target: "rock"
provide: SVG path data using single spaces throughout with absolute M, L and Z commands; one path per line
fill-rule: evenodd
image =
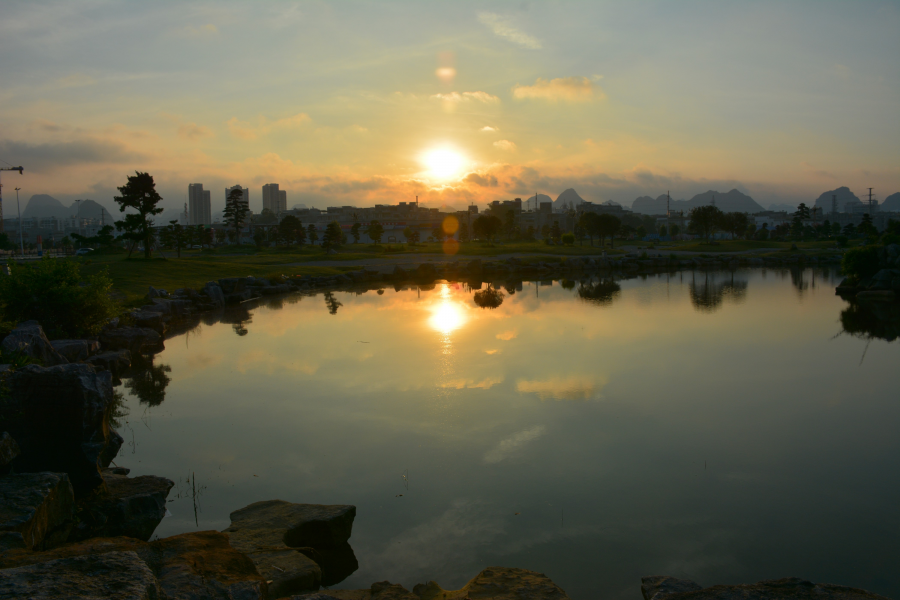
M 142 310 L 138 310 L 130 313 L 135 325 L 140 328 L 146 328 L 151 329 L 160 334 L 164 334 L 166 329 L 164 318 L 162 313 Z
M 16 567 L 66 558 L 103 555 L 108 553 L 135 552 L 156 576 L 164 596 L 170 600 L 265 600 L 267 586 L 250 559 L 230 546 L 227 535 L 213 530 L 183 534 L 150 542 L 145 542 L 128 537 L 97 538 L 60 547 L 46 552 L 38 553 L 15 550 L 0 554 L 0 568 Z
M 83 495 L 104 484 L 98 466 L 100 459 L 110 441 L 110 431 L 107 419 L 107 411 L 113 396 L 111 374 L 105 371 L 97 372 L 90 364 L 78 363 L 49 367 L 26 365 L 8 376 L 9 398 L 0 409 L 0 416 L 20 447 L 21 453 L 13 462 L 14 469 L 19 473 L 46 471 L 67 473 L 77 496 Z
M 160 297 L 158 290 L 156 290 L 153 286 L 149 286 L 148 297 L 148 298 L 152 299 Z
M 108 331 L 101 332 L 100 340 L 102 347 L 108 350 L 128 350 L 132 355 L 141 353 L 145 351 L 149 352 L 161 349 L 161 343 L 162 339 L 159 333 L 150 328 L 122 327 Z
M 343 600 L 475 600 L 483 599 L 508 600 L 568 600 L 567 594 L 543 574 L 523 569 L 498 567 L 490 567 L 485 569 L 459 590 L 450 591 L 442 589 L 435 581 L 416 585 L 411 593 L 400 585 L 385 581 L 372 584 L 370 590 L 328 590 L 327 595 Z M 290 600 L 313 600 L 311 595 L 296 596 Z
M 0 475 L 4 475 L 8 473 L 13 459 L 20 454 L 20 449 L 14 438 L 4 431 L 0 437 Z
M 125 536 L 146 541 L 150 539 L 154 531 L 164 517 L 166 510 L 166 497 L 175 483 L 168 479 L 154 476 L 127 477 L 127 473 L 108 468 L 101 471 L 106 489 L 100 488 L 93 494 L 80 500 L 77 505 L 78 524 L 69 537 L 70 541 L 79 541 L 95 537 L 106 537 Z
M 107 443 L 99 458 L 99 466 L 104 469 L 108 467 L 117 455 L 121 447 L 124 443 L 124 440 L 120 434 L 115 430 L 110 427 Z
M 641 578 L 642 583 L 641 590 L 644 600 L 661 600 L 671 594 L 697 591 L 702 589 L 702 586 L 690 580 L 679 579 L 668 576 L 650 576 Z
M 817 584 L 797 578 L 790 578 L 762 581 L 755 584 L 729 585 L 718 585 L 702 589 L 693 582 L 665 577 L 645 578 L 641 580 L 654 579 L 669 580 L 698 586 L 692 590 L 666 592 L 661 589 L 655 592 L 650 598 L 657 600 L 768 600 L 776 599 L 785 600 L 888 600 L 884 597 L 860 589 L 830 584 Z M 648 598 L 645 592 L 644 599 Z
M 26 598 L 86 600 L 114 599 L 119 600 L 158 600 L 161 596 L 158 582 L 147 564 L 134 552 L 111 552 L 103 554 L 59 559 L 0 571 L 0 599 Z
M 417 266 L 416 274 L 417 278 L 430 281 L 436 278 L 436 270 L 434 265 L 430 263 L 423 263 Z
M 244 291 L 247 284 L 247 278 L 227 278 L 218 280 L 218 284 L 224 294 L 228 295 L 229 294 L 238 293 Z
M 90 357 L 86 362 L 92 365 L 98 370 L 106 370 L 111 372 L 112 376 L 117 378 L 127 369 L 131 366 L 131 354 L 129 350 L 125 349 L 122 350 L 103 352 Z
M 68 362 L 77 362 L 84 361 L 99 351 L 100 345 L 98 341 L 94 340 L 82 340 L 55 340 L 50 343 L 57 352 L 67 359 Z
M 225 302 L 224 294 L 221 287 L 216 282 L 209 282 L 204 287 L 202 291 L 216 307 L 220 307 L 224 306 Z
M 294 504 L 279 500 L 271 500 L 252 504 L 231 514 L 231 526 L 225 530 L 230 536 L 232 545 L 250 556 L 262 576 L 271 581 L 270 591 L 275 597 L 318 588 L 320 584 L 331 585 L 340 581 L 358 568 L 358 563 L 348 543 L 356 510 L 354 505 L 326 505 Z M 306 554 L 320 557 L 321 562 L 317 563 Z M 316 553 L 309 552 L 309 548 L 315 549 Z
M 68 477 L 62 473 L 25 473 L 8 475 L 0 479 L 0 549 L 23 548 L 29 550 L 45 550 L 64 543 L 74 525 L 75 505 L 73 490 Z
M 0 348 L 6 353 L 20 353 L 38 361 L 47 366 L 66 364 L 70 362 L 53 348 L 40 325 L 37 321 L 27 321 L 18 324 L 0 343 Z
M 393 271 L 393 277 L 396 279 L 404 279 L 407 275 L 406 271 L 401 267 L 396 265 Z

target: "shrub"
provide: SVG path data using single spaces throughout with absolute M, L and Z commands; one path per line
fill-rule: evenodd
M 849 249 L 843 256 L 841 266 L 842 273 L 857 280 L 874 276 L 879 269 L 879 259 L 881 248 L 873 246 L 867 246 Z
M 847 247 L 848 241 L 848 237 L 844 235 L 840 235 L 835 238 L 839 247 Z
M 574 233 L 567 233 L 562 235 L 562 241 L 564 245 L 570 246 L 574 244 L 576 239 Z
M 10 276 L 0 276 L 0 302 L 4 320 L 14 323 L 27 320 L 38 320 L 49 337 L 54 338 L 96 335 L 108 319 L 116 315 L 118 306 L 109 296 L 112 283 L 106 272 L 82 277 L 79 264 L 72 260 L 45 258 L 32 265 L 10 262 Z

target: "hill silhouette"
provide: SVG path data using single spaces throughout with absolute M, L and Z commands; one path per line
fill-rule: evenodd
M 532 196 L 526 199 L 523 199 L 523 210 L 538 210 L 540 203 L 548 202 L 552 202 L 552 198 L 544 194 L 537 194 L 536 197 Z
M 845 186 L 833 190 L 827 191 L 820 195 L 815 201 L 814 206 L 823 210 L 826 214 L 832 212 L 832 197 L 837 195 L 837 212 L 846 212 L 846 207 L 848 204 L 853 205 L 861 205 L 862 201 Z
M 571 207 L 573 208 L 578 205 L 583 203 L 584 201 L 573 188 L 569 188 L 561 193 L 554 202 L 554 210 L 560 210 L 564 207 Z
M 712 190 L 696 195 L 689 200 L 670 200 L 669 205 L 670 210 L 687 212 L 693 208 L 711 204 L 715 200 L 715 205 L 724 212 L 737 212 L 754 213 L 766 210 L 749 196 L 742 193 L 733 188 L 730 192 L 724 193 Z M 666 214 L 666 195 L 661 195 L 656 198 L 645 196 L 637 198 L 632 205 L 632 211 L 644 214 Z
M 900 192 L 897 192 L 886 197 L 880 206 L 880 210 L 884 211 L 893 212 L 900 212 Z
M 106 208 L 93 200 L 87 199 L 75 202 L 67 207 L 54 197 L 44 194 L 36 194 L 29 199 L 22 213 L 22 218 L 68 218 L 77 216 L 83 218 L 101 218 L 101 212 L 105 222 L 112 224 L 113 218 Z

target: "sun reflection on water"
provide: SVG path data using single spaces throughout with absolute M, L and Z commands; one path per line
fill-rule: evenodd
M 446 336 L 463 326 L 466 321 L 466 317 L 460 304 L 453 300 L 449 286 L 447 284 L 443 284 L 440 291 L 440 298 L 432 308 L 432 314 L 428 321 L 430 327 Z

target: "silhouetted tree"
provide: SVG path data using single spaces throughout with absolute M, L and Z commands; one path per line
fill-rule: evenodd
M 119 205 L 120 212 L 124 212 L 128 208 L 135 209 L 136 213 L 126 214 L 124 220 L 116 222 L 116 228 L 123 232 L 122 238 L 132 241 L 129 258 L 136 242 L 143 242 L 145 258 L 150 258 L 152 250 L 152 232 L 153 222 L 152 217 L 163 212 L 162 208 L 156 207 L 163 198 L 156 192 L 153 177 L 147 173 L 136 171 L 136 176 L 128 176 L 126 185 L 118 188 L 121 195 L 113 198 Z
M 708 241 L 720 227 L 723 213 L 719 208 L 713 205 L 705 205 L 691 209 L 690 214 L 690 229 Z
M 243 201 L 243 193 L 241 189 L 236 188 L 231 190 L 226 200 L 225 210 L 223 212 L 223 217 L 227 228 L 233 229 L 233 242 L 240 244 L 240 233 L 246 219 L 249 208 Z
M 358 221 L 352 225 L 351 230 L 351 234 L 354 239 L 354 244 L 358 244 L 360 240 L 361 234 L 361 225 Z
M 376 245 L 380 244 L 382 238 L 384 233 L 384 227 L 376 220 L 372 220 L 367 228 L 366 233 L 370 239 L 372 239 L 374 244 Z
M 314 224 L 310 224 L 307 229 L 308 233 L 308 240 L 311 245 L 315 245 L 315 242 L 319 239 L 318 235 L 317 230 Z
M 327 250 L 336 249 L 341 245 L 343 234 L 340 225 L 337 221 L 331 221 L 326 227 L 322 240 L 322 247 Z

